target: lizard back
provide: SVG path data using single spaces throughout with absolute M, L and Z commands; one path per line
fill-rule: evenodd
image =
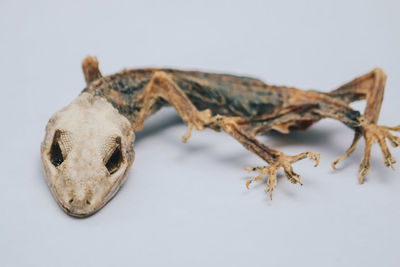
M 127 70 L 98 79 L 89 84 L 84 90 L 93 94 L 105 97 L 124 115 L 132 120 L 141 107 L 137 100 L 153 76 L 157 72 L 163 72 L 168 74 L 172 79 L 184 92 L 199 110 L 210 109 L 214 115 L 218 114 L 228 116 L 240 116 L 251 117 L 273 113 L 284 105 L 284 87 L 270 86 L 258 79 L 248 77 L 225 74 L 220 74 L 195 71 L 186 71 L 171 69 L 158 69 L 150 68 L 148 69 L 141 69 Z M 168 104 L 161 98 L 156 104 L 153 110 L 155 112 L 163 106 Z

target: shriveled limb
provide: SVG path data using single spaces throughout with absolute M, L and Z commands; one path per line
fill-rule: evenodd
M 340 157 L 336 159 L 332 162 L 332 168 L 336 170 L 336 165 L 341 161 L 349 157 L 355 150 L 358 143 L 358 142 L 362 136 L 362 134 L 357 128 L 355 133 L 353 141 L 350 147 L 346 150 L 345 154 Z
M 354 139 L 350 147 L 343 156 L 336 159 L 332 164 L 333 168 L 342 160 L 346 158 L 354 151 L 361 136 L 364 136 L 365 142 L 365 147 L 364 156 L 360 166 L 358 179 L 361 184 L 364 182 L 364 179 L 369 172 L 370 168 L 371 149 L 373 144 L 376 142 L 379 144 L 383 154 L 385 165 L 393 168 L 393 164 L 396 162 L 389 150 L 386 143 L 386 139 L 388 139 L 393 147 L 396 147 L 400 145 L 400 138 L 392 135 L 389 131 L 400 131 L 400 126 L 392 127 L 381 126 L 377 125 L 382 104 L 386 80 L 386 74 L 380 69 L 378 68 L 346 84 L 329 94 L 333 97 L 338 98 L 348 103 L 358 100 L 366 99 L 367 103 L 365 108 L 364 115 L 359 118 L 359 126 L 355 128 L 356 130 Z
M 165 100 L 171 104 L 176 110 L 184 122 L 185 121 L 188 125 L 188 130 L 182 138 L 182 142 L 187 142 L 190 137 L 192 128 L 199 130 L 205 129 L 205 125 L 209 123 L 212 117 L 211 111 L 208 109 L 201 111 L 197 110 L 197 109 L 183 91 L 164 72 L 158 72 L 153 77 L 147 86 L 142 96 L 137 101 L 138 104 L 142 106 L 141 110 L 136 120 L 136 125 L 134 125 L 134 130 L 141 130 L 145 119 L 152 113 L 152 108 L 160 98 Z

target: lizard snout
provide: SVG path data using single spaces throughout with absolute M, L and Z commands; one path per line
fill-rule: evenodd
M 97 201 L 93 198 L 92 194 L 90 192 L 87 194 L 80 195 L 74 194 L 73 194 L 69 196 L 61 203 L 63 208 L 71 215 L 73 216 L 82 217 L 88 216 L 94 213 L 97 209 L 96 210 L 97 205 Z
M 91 200 L 90 202 L 89 198 L 82 199 L 70 198 L 70 200 L 68 202 L 71 206 L 72 207 L 76 209 L 77 207 L 78 209 L 80 208 L 88 206 L 92 205 L 91 204 Z

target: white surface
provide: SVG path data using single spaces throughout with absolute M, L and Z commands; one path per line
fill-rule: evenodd
M 103 73 L 107 75 L 126 67 L 160 66 L 246 74 L 262 78 L 267 82 L 328 91 L 376 66 L 382 67 L 389 76 L 380 122 L 385 125 L 399 125 L 400 70 L 399 5 L 396 1 L 263 1 L 238 3 L 209 1 L 122 2 L 97 1 L 68 5 L 51 1 L 1 1 L 0 6 L 0 63 L 2 102 L 0 116 L 1 120 L 0 231 L 0 266 L 118 266 L 399 266 L 400 174 L 384 167 L 379 150 L 375 146 L 371 172 L 365 185 L 358 186 L 356 176 L 363 149 L 362 143 L 355 154 L 335 172 L 330 169 L 330 162 L 345 151 L 352 138 L 352 132 L 338 122 L 325 120 L 306 131 L 285 136 L 276 134 L 261 138 L 264 142 L 287 153 L 310 151 L 322 152 L 322 159 L 319 168 L 312 168 L 312 162 L 305 160 L 295 165 L 295 170 L 301 174 L 304 186 L 293 185 L 281 176 L 272 203 L 263 192 L 266 183 L 254 184 L 249 191 L 244 188 L 245 180 L 250 177 L 242 168 L 263 163 L 227 135 L 209 131 L 195 132 L 188 144 L 181 144 L 180 137 L 186 130 L 172 110 L 165 110 L 155 116 L 138 136 L 135 148 L 137 157 L 124 187 L 103 210 L 88 219 L 75 219 L 64 214 L 53 199 L 47 187 L 39 158 L 39 147 L 48 118 L 56 111 L 74 99 L 85 86 L 79 64 L 86 54 L 98 55 Z M 400 150 L 391 150 L 400 160 Z

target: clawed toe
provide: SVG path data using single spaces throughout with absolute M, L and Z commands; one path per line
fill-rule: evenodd
M 268 173 L 269 166 L 265 166 L 267 167 L 247 167 L 245 170 L 249 172 L 254 171 L 260 170 L 260 174 L 257 176 L 253 178 L 249 179 L 246 182 L 246 186 L 248 190 L 250 185 L 253 182 L 258 181 Z
M 268 186 L 265 191 L 267 193 L 269 193 L 271 201 L 272 199 L 272 194 L 277 185 L 277 168 L 270 168 L 268 173 L 269 175 L 267 184 Z
M 285 175 L 289 181 L 293 184 L 300 183 L 298 184 L 303 185 L 300 180 L 300 175 L 294 172 L 294 171 L 291 165 L 287 164 L 288 165 L 284 165 L 283 167 Z
M 353 141 L 351 145 L 347 150 L 343 156 L 339 157 L 332 162 L 332 167 L 335 171 L 337 169 L 336 166 L 339 162 L 347 158 L 354 152 L 359 141 L 362 136 L 361 132 L 360 131 L 356 131 Z
M 370 163 L 369 161 L 365 161 L 363 160 L 361 164 L 360 164 L 358 180 L 360 184 L 363 184 L 364 182 L 364 176 L 365 178 L 368 174 L 370 170 Z
M 313 161 L 315 162 L 314 168 L 315 166 L 316 168 L 319 164 L 320 158 L 320 154 L 318 153 L 312 152 L 308 152 L 308 158 Z
M 191 136 L 191 135 L 193 128 L 193 124 L 189 123 L 188 124 L 187 128 L 188 126 L 186 133 L 181 137 L 181 141 L 184 143 L 187 143 L 189 139 Z
M 246 181 L 246 185 L 247 189 L 249 189 L 249 185 L 253 182 L 255 181 L 259 181 L 263 177 L 268 174 L 268 180 L 267 182 L 268 186 L 265 192 L 270 194 L 271 201 L 272 199 L 272 193 L 275 188 L 277 183 L 276 180 L 276 174 L 277 170 L 279 167 L 275 165 L 269 165 L 271 166 L 257 167 L 247 167 L 246 170 L 249 171 L 255 171 L 259 170 L 260 174 L 257 176 L 253 178 Z

